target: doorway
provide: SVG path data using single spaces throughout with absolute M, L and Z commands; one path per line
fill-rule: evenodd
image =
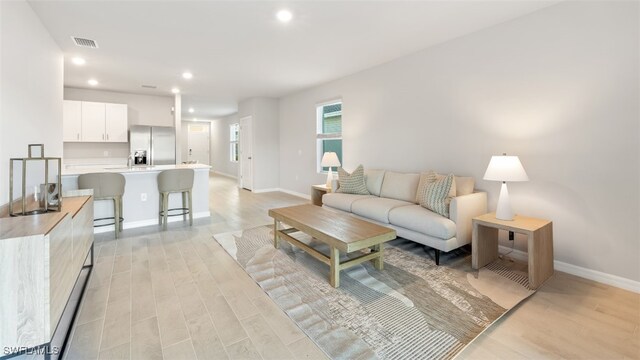
M 187 131 L 187 160 L 191 163 L 196 163 L 210 165 L 210 123 L 201 122 L 203 123 L 189 123 Z
M 252 128 L 252 117 L 248 116 L 240 119 L 240 187 L 249 190 L 253 190 L 253 162 L 252 149 L 253 145 Z

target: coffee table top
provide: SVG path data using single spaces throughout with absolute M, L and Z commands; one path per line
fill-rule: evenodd
M 269 215 L 275 219 L 283 222 L 323 242 L 336 247 L 342 251 L 350 252 L 366 248 L 396 238 L 396 231 L 346 214 L 310 204 L 273 209 L 269 209 Z

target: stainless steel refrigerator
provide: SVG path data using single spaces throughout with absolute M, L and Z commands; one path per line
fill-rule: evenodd
M 176 148 L 175 129 L 171 127 L 144 126 L 136 125 L 130 127 L 129 133 L 130 152 L 134 157 L 133 165 L 169 165 L 176 164 Z

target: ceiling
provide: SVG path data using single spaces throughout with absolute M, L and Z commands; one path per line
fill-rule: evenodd
M 86 81 L 92 77 L 99 81 L 98 89 L 147 94 L 171 96 L 170 88 L 181 88 L 184 114 L 191 117 L 214 118 L 234 113 L 240 100 L 257 96 L 278 97 L 354 73 L 437 44 L 526 14 L 553 4 L 558 1 L 471 1 L 224 1 L 28 1 L 65 54 L 65 86 L 90 88 Z M 71 36 L 93 39 L 99 44 L 99 49 L 80 48 L 73 43 Z M 279 23 L 274 14 L 283 7 L 291 10 L 294 16 L 290 24 Z M 75 56 L 83 56 L 88 63 L 81 67 L 71 64 L 70 59 Z M 181 79 L 181 73 L 188 70 L 195 76 L 190 80 Z M 142 89 L 143 85 L 156 85 L 157 89 Z M 190 106 L 196 110 L 193 114 L 185 113 Z

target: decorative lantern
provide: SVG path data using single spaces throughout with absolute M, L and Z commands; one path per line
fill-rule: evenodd
M 61 211 L 62 204 L 61 177 L 61 158 L 47 157 L 44 156 L 44 144 L 28 144 L 28 158 L 10 158 L 10 179 L 9 210 L 10 216 L 17 216 L 41 214 L 54 211 Z M 21 192 L 16 194 L 13 186 L 17 183 L 21 183 Z M 33 152 L 34 148 L 38 148 L 41 150 L 37 154 Z M 16 175 L 20 179 L 16 182 Z M 14 202 L 14 196 L 18 198 Z M 52 171 L 56 174 L 51 176 Z M 54 181 L 50 181 L 53 177 Z

